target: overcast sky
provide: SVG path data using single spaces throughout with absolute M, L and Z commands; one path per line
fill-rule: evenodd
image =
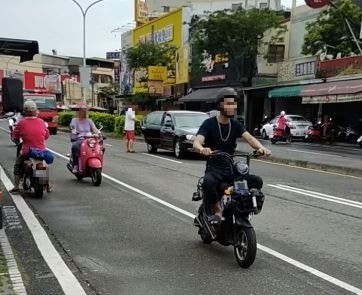
M 72 0 L 0 0 L 1 13 L 0 30 L 0 37 L 26 39 L 37 40 L 39 43 L 40 51 L 44 53 L 51 53 L 52 49 L 56 49 L 59 55 L 76 56 L 82 56 L 83 52 L 82 42 L 82 15 L 80 10 Z M 105 52 L 110 51 L 114 51 L 120 48 L 120 33 L 111 33 L 112 30 L 118 27 L 125 26 L 133 20 L 133 0 L 106 0 L 96 4 L 88 11 L 86 18 L 86 30 L 87 38 L 86 47 L 87 57 L 105 57 Z M 77 0 L 85 8 L 95 0 Z M 282 0 L 283 5 L 290 7 L 292 0 Z M 303 4 L 305 0 L 297 0 L 298 4 Z

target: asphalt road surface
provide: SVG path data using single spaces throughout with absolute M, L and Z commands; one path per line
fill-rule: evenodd
M 195 157 L 177 161 L 170 152 L 160 152 L 155 155 L 147 154 L 144 143 L 136 142 L 136 154 L 126 153 L 123 141 L 107 139 L 103 181 L 100 187 L 93 187 L 89 178 L 79 182 L 67 171 L 65 158 L 57 155 L 51 171 L 56 190 L 39 201 L 29 196 L 24 197 L 47 231 L 50 238 L 65 261 L 89 294 L 318 294 L 362 294 L 362 183 L 360 178 L 332 174 L 252 160 L 251 172 L 264 178 L 264 192 L 267 197 L 261 214 L 253 217 L 252 222 L 256 231 L 259 247 L 255 263 L 248 269 L 241 269 L 235 261 L 232 247 L 223 247 L 216 243 L 206 245 L 202 243 L 192 222 L 192 215 L 196 214 L 199 204 L 190 201 L 198 179 L 204 172 L 204 161 Z M 42 275 L 25 282 L 30 294 L 63 294 L 57 281 L 42 260 L 30 241 L 24 246 L 20 240 L 28 233 L 13 234 L 8 230 L 24 272 L 31 278 L 31 263 Z M 0 163 L 11 178 L 13 163 L 15 159 L 15 149 L 7 134 L 0 130 Z M 68 133 L 50 137 L 48 144 L 50 149 L 64 156 L 69 150 Z

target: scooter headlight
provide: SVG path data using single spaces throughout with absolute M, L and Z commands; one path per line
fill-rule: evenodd
M 90 139 L 88 139 L 88 146 L 91 148 L 95 148 L 96 144 L 96 139 L 92 138 Z
M 188 140 L 193 140 L 191 141 L 195 140 L 196 136 L 194 135 L 189 134 L 187 135 L 186 136 L 187 141 Z

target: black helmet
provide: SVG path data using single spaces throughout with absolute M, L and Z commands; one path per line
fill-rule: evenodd
M 232 97 L 237 98 L 237 93 L 234 88 L 229 87 L 226 87 L 219 89 L 216 95 L 217 104 L 219 104 L 222 100 L 223 102 L 223 98 L 228 97 Z

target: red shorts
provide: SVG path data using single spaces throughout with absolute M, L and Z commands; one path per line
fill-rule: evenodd
M 125 130 L 125 138 L 128 140 L 134 140 L 135 138 L 135 134 L 133 130 Z

